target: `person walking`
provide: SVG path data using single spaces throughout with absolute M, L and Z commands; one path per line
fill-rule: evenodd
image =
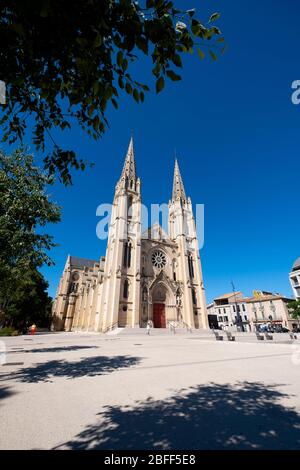
M 150 321 L 147 322 L 146 330 L 147 328 L 146 334 L 149 335 L 150 335 L 151 325 Z

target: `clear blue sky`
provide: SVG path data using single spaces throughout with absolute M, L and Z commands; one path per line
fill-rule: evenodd
M 49 292 L 54 295 L 67 255 L 95 258 L 105 254 L 105 243 L 98 240 L 95 231 L 97 220 L 95 213 L 98 204 L 112 201 L 115 185 L 120 174 L 131 131 L 134 128 L 137 169 L 142 181 L 142 197 L 145 204 L 167 202 L 171 195 L 174 152 L 176 147 L 186 191 L 194 203 L 205 203 L 205 244 L 201 254 L 208 302 L 220 294 L 230 291 L 230 281 L 234 280 L 237 289 L 249 295 L 253 289 L 272 290 L 291 296 L 288 274 L 294 260 L 300 255 L 299 180 L 300 170 L 299 147 L 300 125 L 300 107 L 291 103 L 291 82 L 300 78 L 298 46 L 300 7 L 294 0 L 205 0 L 185 0 L 178 3 L 188 8 L 197 7 L 199 18 L 205 18 L 209 12 L 220 11 L 222 15 L 219 23 L 230 46 L 224 57 L 214 63 L 209 57 L 201 62 L 196 54 L 186 57 L 182 83 L 170 83 L 161 95 L 148 94 L 144 105 L 138 105 L 124 95 L 120 102 L 120 110 L 109 112 L 110 128 L 103 139 L 97 142 L 92 141 L 76 127 L 70 134 L 57 135 L 57 140 L 66 147 L 72 145 L 78 154 L 95 162 L 94 169 L 74 175 L 74 187 L 66 189 L 59 184 L 52 189 L 53 197 L 62 207 L 62 223 L 48 228 L 59 245 L 52 253 L 56 266 L 42 269 L 50 284 Z M 135 69 L 142 80 L 149 76 L 145 62 Z

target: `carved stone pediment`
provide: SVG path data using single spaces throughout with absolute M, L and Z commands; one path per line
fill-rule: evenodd
M 165 273 L 163 270 L 155 277 L 155 278 L 150 284 L 149 289 L 151 289 L 152 290 L 155 285 L 161 282 L 162 282 L 169 286 L 172 291 L 174 294 L 176 293 L 177 285 L 172 281 L 170 279 Z

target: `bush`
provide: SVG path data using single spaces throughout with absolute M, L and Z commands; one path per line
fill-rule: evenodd
M 0 336 L 17 336 L 19 334 L 17 330 L 16 330 L 12 327 L 5 327 L 0 329 Z

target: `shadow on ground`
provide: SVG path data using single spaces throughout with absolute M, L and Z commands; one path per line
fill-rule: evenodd
M 54 360 L 43 363 L 39 363 L 26 368 L 22 368 L 14 372 L 7 374 L 2 374 L 0 377 L 0 381 L 15 380 L 28 383 L 45 382 L 52 382 L 54 378 L 61 377 L 68 379 L 73 379 L 83 377 L 92 377 L 106 374 L 136 365 L 140 362 L 141 358 L 129 356 L 116 356 L 112 357 L 100 356 L 94 356 L 92 357 L 84 358 L 78 361 L 71 362 L 63 360 Z
M 53 347 L 47 348 L 36 348 L 29 350 L 23 352 L 30 353 L 50 353 L 65 352 L 69 352 L 81 350 L 86 349 L 95 349 L 99 347 L 97 346 L 79 346 L 73 345 L 75 346 L 70 345 L 72 346 Z
M 293 409 L 284 406 L 278 401 L 289 396 L 277 390 L 276 384 L 267 386 L 261 383 L 242 382 L 235 385 L 210 384 L 181 390 L 175 395 L 164 401 L 156 401 L 151 397 L 144 402 L 139 402 L 133 407 L 107 407 L 103 413 L 99 413 L 99 423 L 88 427 L 72 440 L 60 446 L 59 448 L 74 449 L 134 450 L 143 449 L 171 450 L 186 449 L 190 450 L 207 449 L 300 449 L 300 415 Z
M 14 395 L 17 392 L 12 391 L 10 387 L 1 387 L 0 390 L 0 400 L 7 398 L 10 396 Z

